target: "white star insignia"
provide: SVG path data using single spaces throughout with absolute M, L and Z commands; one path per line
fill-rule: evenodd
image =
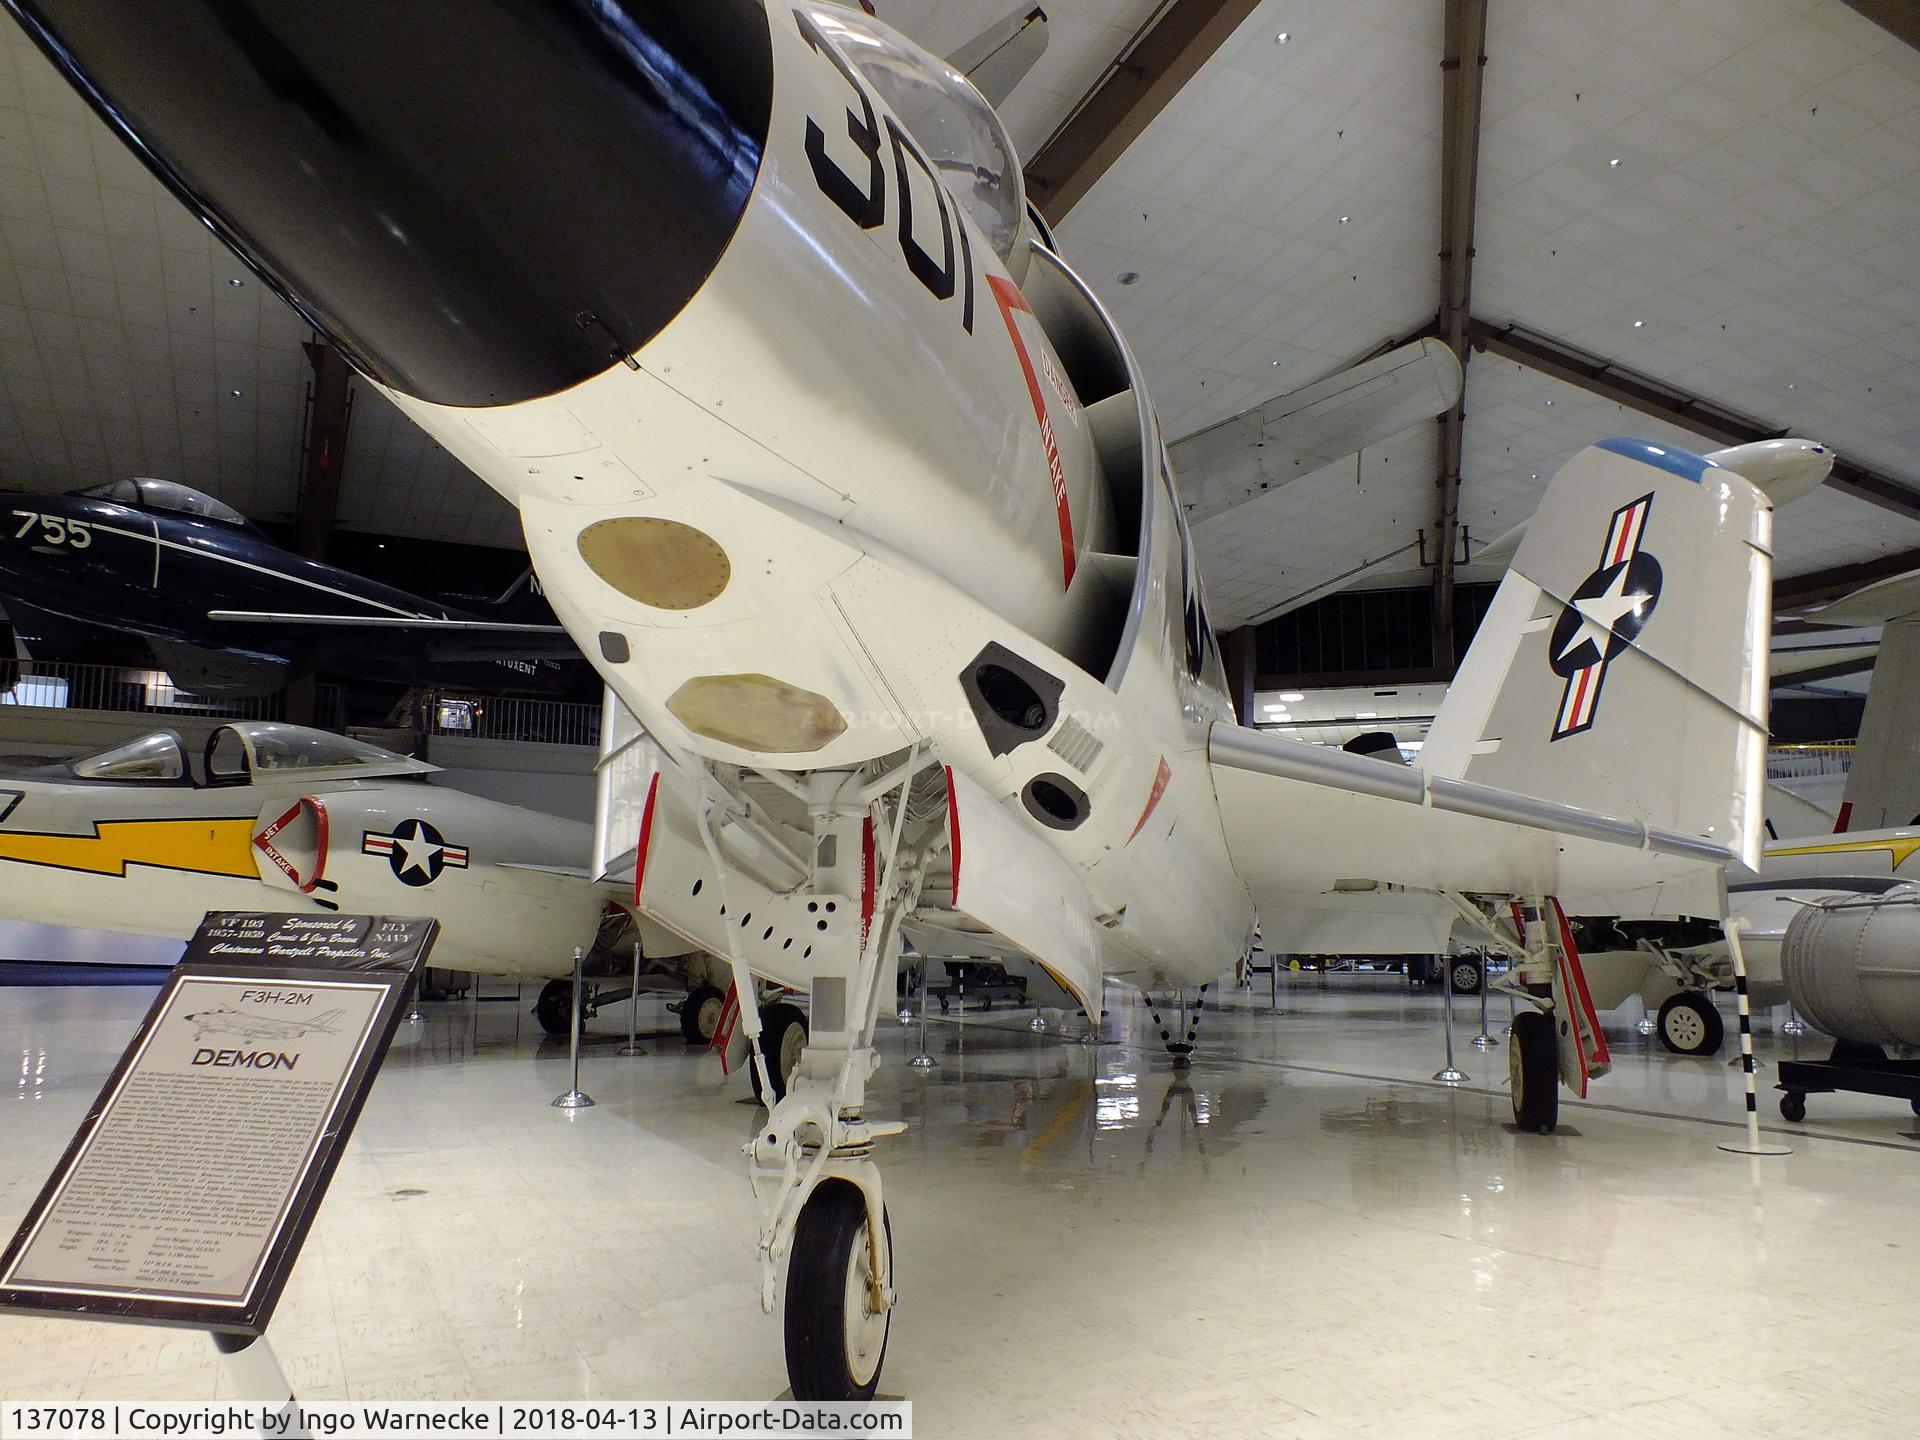
M 1626 594 L 1629 566 L 1623 564 L 1603 594 L 1571 602 L 1581 618 L 1580 626 L 1554 658 L 1563 659 L 1591 640 L 1600 657 L 1605 658 L 1619 622 L 1628 613 L 1639 615 L 1652 597 L 1645 592 Z

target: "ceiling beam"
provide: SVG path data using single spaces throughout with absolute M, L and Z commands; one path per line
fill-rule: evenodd
M 1843 0 L 1851 9 L 1880 26 L 1910 46 L 1920 48 L 1920 6 L 1916 6 L 1912 0 Z
M 1773 604 L 1776 613 L 1829 603 L 1871 583 L 1920 569 L 1920 549 L 1911 549 L 1873 559 L 1787 577 L 1776 577 L 1773 588 Z
M 1487 0 L 1447 0 L 1444 23 L 1441 209 L 1440 226 L 1441 299 L 1438 318 L 1441 335 L 1464 367 L 1468 360 L 1471 289 L 1479 143 L 1484 73 Z M 1463 448 L 1465 388 L 1458 401 L 1442 415 L 1434 533 L 1432 625 L 1435 663 L 1444 667 L 1454 664 L 1456 649 L 1452 623 L 1455 555 Z
M 1780 437 L 1790 432 L 1744 415 L 1561 341 L 1514 324 L 1502 328 L 1476 319 L 1469 324 L 1473 347 L 1511 360 L 1592 393 L 1730 446 Z M 1920 520 L 1920 491 L 1897 479 L 1839 456 L 1827 484 L 1828 488 L 1870 502 L 1910 520 Z
M 1064 122 L 1024 166 L 1027 196 L 1051 224 L 1057 226 L 1257 6 L 1260 0 L 1171 0 L 1109 67 Z
M 347 435 L 351 409 L 350 368 L 337 348 L 317 340 L 302 344 L 314 373 L 309 389 L 308 426 L 299 487 L 295 542 L 296 553 L 310 559 L 325 559 L 336 516 L 346 454 Z

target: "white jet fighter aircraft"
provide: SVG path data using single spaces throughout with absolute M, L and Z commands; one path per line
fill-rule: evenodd
M 1563 914 L 1722 916 L 1724 865 L 1757 858 L 1765 739 L 1771 506 L 1739 473 L 1666 445 L 1609 439 L 1575 456 L 1547 493 L 1415 769 L 1237 727 L 1156 418 L 1127 342 L 1024 204 L 1019 163 L 993 111 L 962 75 L 867 15 L 815 0 L 623 0 L 537 5 L 501 0 L 254 1 L 5 0 L 53 60 L 183 200 L 421 426 L 519 507 L 536 570 L 626 718 L 609 730 L 597 843 L 606 873 L 629 875 L 650 915 L 730 960 L 742 995 L 759 976 L 812 992 L 812 1032 L 789 1087 L 749 1143 L 768 1310 L 784 1265 L 787 1366 L 798 1398 L 870 1397 L 878 1384 L 896 1293 L 876 1143 L 902 1126 L 867 1114 L 875 1026 L 908 921 L 994 937 L 1038 961 L 1095 1016 L 1108 979 L 1164 994 L 1220 976 L 1245 952 L 1257 914 L 1272 947 L 1323 898 L 1435 892 L 1471 916 L 1517 914 L 1528 995 L 1512 1045 L 1515 1112 L 1528 1127 L 1552 1126 L 1558 1077 L 1580 1090 L 1607 1063 Z
M 592 950 L 609 901 L 627 908 L 631 897 L 583 876 L 593 837 L 589 826 L 424 783 L 437 767 L 337 735 L 271 722 L 235 722 L 213 731 L 197 776 L 178 733 L 165 729 L 77 760 L 0 773 L 0 917 L 189 939 L 207 910 L 339 910 L 430 915 L 440 920 L 435 963 L 490 975 L 551 980 L 534 1012 L 551 1034 L 569 1029 L 573 946 Z M 671 934 L 634 916 L 649 963 L 642 984 L 698 986 L 682 1014 L 683 1030 L 719 1007 L 721 992 L 706 981 L 726 978 Z M 617 983 L 588 990 L 587 1009 L 627 994 Z

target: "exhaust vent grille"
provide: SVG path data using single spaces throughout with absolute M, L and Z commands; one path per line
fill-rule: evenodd
M 1069 715 L 1063 717 L 1055 732 L 1047 740 L 1047 746 L 1066 763 L 1085 775 L 1103 752 L 1104 746 L 1086 727 Z

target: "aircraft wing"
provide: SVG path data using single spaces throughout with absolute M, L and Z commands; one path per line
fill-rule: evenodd
M 1262 932 L 1272 950 L 1293 949 L 1285 930 L 1268 919 L 1304 906 L 1353 907 L 1358 917 L 1385 900 L 1379 887 L 1554 896 L 1574 915 L 1722 917 L 1724 865 L 1758 860 L 1762 830 L 1771 577 L 1771 503 L 1757 486 L 1707 458 L 1633 437 L 1613 437 L 1579 452 L 1553 480 L 1437 714 L 1414 768 L 1239 727 L 1215 725 L 1208 750 L 1230 856 L 1260 908 Z
M 1168 448 L 1191 524 L 1228 511 L 1261 493 L 1308 474 L 1445 411 L 1459 399 L 1463 382 L 1460 364 L 1445 343 L 1429 337 L 1365 361 L 1175 442 Z
M 306 613 L 233 610 L 211 610 L 207 616 L 213 622 L 259 626 L 283 633 L 289 631 L 310 643 L 378 639 L 384 644 L 414 648 L 424 655 L 441 660 L 546 659 L 578 660 L 578 648 L 561 625 L 409 616 L 319 615 Z
M 1695 836 L 1241 727 L 1217 725 L 1210 736 L 1209 757 L 1230 855 L 1259 908 L 1262 935 L 1269 949 L 1281 952 L 1341 949 L 1364 953 L 1418 953 L 1445 948 L 1429 942 L 1435 924 L 1442 939 L 1452 916 L 1434 894 L 1447 890 L 1558 896 L 1570 913 L 1621 915 L 1721 914 L 1721 869 L 1733 857 L 1727 848 Z

